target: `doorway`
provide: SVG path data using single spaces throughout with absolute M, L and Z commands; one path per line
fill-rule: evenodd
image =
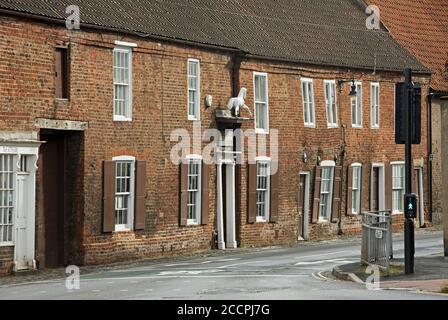
M 423 168 L 419 167 L 414 169 L 413 189 L 417 196 L 418 205 L 417 210 L 417 219 L 419 222 L 419 226 L 422 227 L 425 225 L 424 212 L 423 186 Z
M 40 155 L 41 163 L 40 167 L 41 171 L 42 191 L 44 219 L 45 267 L 50 268 L 56 268 L 64 265 L 64 220 L 65 174 L 65 136 L 61 134 L 41 134 L 41 140 L 45 142 L 42 146 Z
M 36 158 L 35 156 L 25 155 L 20 155 L 18 158 L 17 184 L 16 201 L 17 205 L 15 227 L 16 232 L 15 239 L 16 246 L 15 249 L 15 270 L 18 271 L 32 269 L 36 269 L 36 264 L 34 258 L 34 216 L 35 196 L 34 192 L 35 186 L 35 180 L 34 165 Z
M 299 185 L 298 208 L 298 240 L 309 240 L 308 227 L 309 219 L 310 187 L 310 172 L 301 172 L 299 175 Z
M 43 143 L 40 149 L 39 168 L 39 219 L 42 226 L 38 230 L 38 251 L 40 267 L 49 268 L 56 268 L 77 263 L 83 224 L 83 194 L 82 190 L 83 182 L 83 132 L 77 131 L 51 130 L 41 130 L 40 139 Z
M 372 163 L 371 178 L 370 203 L 370 211 L 381 211 L 385 210 L 385 183 L 384 168 L 384 164 L 374 163 L 373 165 Z

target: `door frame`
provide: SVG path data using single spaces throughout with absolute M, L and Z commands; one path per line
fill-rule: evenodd
M 303 231 L 303 240 L 306 240 L 305 241 L 309 240 L 309 231 L 310 209 L 310 172 L 308 171 L 303 171 L 299 172 L 299 184 L 301 176 L 305 176 L 305 197 L 303 203 L 304 204 L 303 209 L 303 218 L 302 223 L 303 223 L 302 227 Z M 298 236 L 298 240 L 302 240 L 300 236 Z M 298 191 L 299 193 L 300 191 L 300 187 Z M 297 205 L 298 205 L 299 208 L 299 202 Z
M 378 173 L 378 181 L 379 185 L 378 192 L 378 200 L 379 204 L 378 207 L 380 211 L 385 210 L 386 203 L 385 202 L 386 198 L 384 197 L 386 196 L 385 191 L 385 167 L 384 163 L 372 163 L 371 167 L 370 180 L 370 189 L 369 194 L 370 202 L 369 206 L 371 209 L 371 199 L 373 187 L 373 180 L 374 168 L 379 168 Z
M 419 215 L 418 219 L 419 221 L 419 226 L 422 227 L 425 225 L 424 212 L 424 201 L 423 182 L 423 167 L 415 167 L 414 170 L 418 172 L 418 186 L 417 193 L 418 191 L 419 209 L 418 211 Z

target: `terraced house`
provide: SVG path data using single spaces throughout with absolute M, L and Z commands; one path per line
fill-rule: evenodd
M 394 84 L 403 80 L 403 68 L 410 67 L 426 93 L 431 73 L 394 40 L 385 28 L 374 30 L 366 28 L 365 4 L 361 1 L 266 0 L 226 1 L 185 0 L 109 1 L 50 0 L 39 2 L 28 0 L 0 0 L 0 270 L 5 273 L 36 268 L 51 268 L 70 264 L 85 265 L 218 249 L 294 243 L 300 240 L 322 239 L 360 231 L 359 213 L 365 210 L 393 210 L 396 226 L 401 228 L 404 179 L 404 148 L 394 144 Z M 194 147 L 175 163 L 170 154 L 177 142 L 171 134 L 181 128 L 196 136 L 198 129 L 218 129 L 221 133 L 216 153 L 232 155 L 217 163 L 209 165 Z M 422 226 L 427 218 L 427 134 L 413 150 L 420 206 L 419 219 Z M 242 145 L 236 131 L 253 132 L 258 141 L 268 140 L 266 145 L 259 143 L 254 161 L 237 162 L 254 144 Z M 247 88 L 246 102 L 254 116 L 242 108 L 240 117 L 227 110 L 228 99 L 237 96 L 242 88 Z M 80 28 L 67 28 L 66 20 L 74 11 L 65 9 L 73 4 L 79 6 Z M 278 157 L 272 154 L 278 146 Z M 424 120 L 423 133 L 428 131 Z

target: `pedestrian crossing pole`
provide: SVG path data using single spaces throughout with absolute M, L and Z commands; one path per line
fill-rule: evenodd
M 404 106 L 406 107 L 405 118 L 406 133 L 405 154 L 405 179 L 406 183 L 405 188 L 404 206 L 405 216 L 404 228 L 405 236 L 404 248 L 405 256 L 405 274 L 409 275 L 414 273 L 415 238 L 414 235 L 414 221 L 408 213 L 411 211 L 415 211 L 415 208 L 411 208 L 412 205 L 409 200 L 412 195 L 412 180 L 413 166 L 412 153 L 413 111 L 413 93 L 414 85 L 412 82 L 412 69 L 405 69 L 405 85 Z

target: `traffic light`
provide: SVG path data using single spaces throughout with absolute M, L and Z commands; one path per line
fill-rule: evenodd
M 407 92 L 406 83 L 396 83 L 395 106 L 395 140 L 396 144 L 405 144 L 406 140 L 406 133 L 405 112 L 409 111 L 407 106 L 405 104 L 405 96 Z M 414 83 L 411 92 L 412 122 L 412 144 L 421 144 L 421 85 L 418 83 Z
M 417 195 L 415 194 L 406 194 L 405 197 L 404 206 L 405 204 L 405 214 L 406 218 L 413 219 L 415 219 L 417 216 Z

